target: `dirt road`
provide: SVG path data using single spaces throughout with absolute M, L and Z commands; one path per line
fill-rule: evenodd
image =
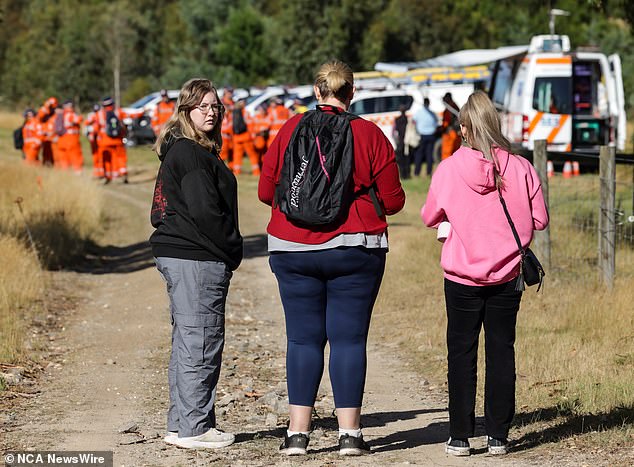
M 535 465 L 547 463 L 543 455 L 527 452 L 512 454 L 501 461 L 484 454 L 484 437 L 475 440 L 476 455 L 466 460 L 445 456 L 442 444 L 449 433 L 445 393 L 399 362 L 395 347 L 371 341 L 363 420 L 365 437 L 373 448 L 373 455 L 352 459 L 340 459 L 336 450 L 336 422 L 332 415 L 333 401 L 326 374 L 317 402 L 317 416 L 308 456 L 298 460 L 281 457 L 277 451 L 287 419 L 284 371 L 284 324 L 275 281 L 268 267 L 264 230 L 268 212 L 258 204 L 252 189 L 241 195 L 241 227 L 246 239 L 246 258 L 232 280 L 227 308 L 227 341 L 218 396 L 219 427 L 237 434 L 237 443 L 219 451 L 188 451 L 165 445 L 162 441 L 168 397 L 166 371 L 169 352 L 170 328 L 164 284 L 155 269 L 146 240 L 151 229 L 147 221 L 153 175 L 147 171 L 134 174 L 129 185 L 106 186 L 110 227 L 106 246 L 92 253 L 87 263 L 76 270 L 56 273 L 55 285 L 73 293 L 75 304 L 72 310 L 61 311 L 61 326 L 48 331 L 51 348 L 48 366 L 38 384 L 39 394 L 20 403 L 4 415 L 4 446 L 16 449 L 83 450 L 114 450 L 114 466 L 305 465 L 491 465 Z

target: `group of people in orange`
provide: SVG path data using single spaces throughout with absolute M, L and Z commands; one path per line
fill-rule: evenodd
M 263 156 L 279 131 L 284 124 L 291 116 L 291 110 L 284 106 L 283 101 L 278 97 L 271 99 L 267 106 L 259 105 L 254 115 L 250 115 L 245 109 L 246 100 L 242 99 L 234 102 L 233 97 L 233 89 L 225 88 L 221 101 L 225 108 L 225 117 L 221 126 L 222 142 L 221 158 L 229 165 L 235 175 L 242 173 L 244 153 L 246 153 L 250 161 L 251 171 L 254 176 L 259 176 Z
M 115 178 L 122 178 L 127 184 L 127 155 L 124 142 L 125 128 L 122 122 L 126 115 L 121 109 L 115 107 L 114 100 L 109 97 L 104 98 L 100 104 L 95 104 L 92 111 L 85 117 L 76 112 L 73 100 L 67 100 L 60 106 L 56 97 L 49 97 L 37 112 L 31 108 L 25 109 L 22 130 L 24 161 L 30 165 L 43 165 L 63 169 L 71 169 L 78 174 L 82 172 L 84 161 L 80 138 L 82 126 L 90 144 L 93 163 L 93 178 L 104 179 L 107 184 Z
M 59 106 L 56 97 L 49 97 L 37 112 L 30 108 L 24 112 L 25 121 L 22 128 L 24 160 L 29 165 L 47 165 L 62 169 L 70 169 L 80 174 L 84 165 L 80 136 L 82 126 L 89 141 L 93 164 L 93 178 L 102 179 L 107 183 L 120 177 L 127 184 L 127 154 L 124 140 L 125 128 L 121 122 L 127 116 L 121 108 L 115 108 L 114 100 L 108 96 L 99 104 L 95 104 L 91 112 L 84 117 L 75 111 L 74 103 L 69 99 Z M 225 88 L 221 102 L 225 107 L 225 118 L 222 124 L 222 146 L 221 157 L 236 175 L 242 173 L 244 153 L 249 158 L 252 175 L 259 176 L 263 156 L 285 122 L 294 114 L 303 110 L 289 110 L 280 98 L 275 98 L 257 108 L 255 115 L 249 115 L 245 109 L 246 99 L 234 101 L 232 88 Z M 152 115 L 151 123 L 154 133 L 158 135 L 161 129 L 173 114 L 175 103 L 169 99 L 167 89 L 161 91 L 162 98 Z

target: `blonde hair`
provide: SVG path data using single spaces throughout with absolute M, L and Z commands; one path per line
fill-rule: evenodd
M 510 153 L 511 147 L 509 140 L 502 134 L 501 127 L 501 121 L 498 112 L 486 93 L 482 91 L 476 91 L 468 97 L 468 101 L 460 110 L 459 117 L 459 121 L 466 129 L 466 133 L 465 137 L 466 141 L 472 148 L 482 152 L 483 156 L 494 163 L 496 187 L 500 189 L 503 185 L 503 181 L 499 170 L 499 163 L 495 154 L 495 148 L 503 149 Z
M 319 90 L 322 99 L 326 99 L 330 97 L 334 97 L 342 102 L 347 101 L 351 96 L 353 89 L 354 81 L 352 69 L 346 64 L 338 60 L 332 60 L 321 65 L 315 77 L 315 85 Z
M 206 94 L 212 92 L 215 96 L 218 103 L 220 104 L 217 91 L 210 80 L 202 78 L 193 78 L 186 82 L 181 88 L 174 112 L 161 131 L 152 149 L 161 156 L 161 146 L 168 138 L 186 138 L 194 141 L 206 149 L 211 152 L 215 151 L 219 154 L 222 146 L 221 127 L 222 121 L 224 117 L 224 107 L 222 107 L 217 120 L 213 128 L 208 132 L 203 132 L 196 127 L 190 117 L 190 113 L 195 107 L 199 105 Z

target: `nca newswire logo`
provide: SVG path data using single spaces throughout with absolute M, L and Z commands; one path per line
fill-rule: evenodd
M 5 467 L 64 467 L 68 466 L 77 467 L 113 467 L 113 455 L 112 451 L 16 451 L 10 452 L 4 454 Z

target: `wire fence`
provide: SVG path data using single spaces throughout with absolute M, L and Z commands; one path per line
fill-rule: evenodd
M 544 144 L 535 147 L 534 163 L 542 180 L 548 180 L 543 185 L 548 199 L 550 222 L 549 231 L 537 238 L 541 253 L 552 269 L 564 272 L 572 272 L 587 268 L 596 270 L 599 276 L 611 287 L 615 276 L 631 273 L 634 261 L 634 158 L 615 156 L 611 149 L 604 148 L 606 154 L 590 156 L 586 154 L 564 153 L 546 153 Z

